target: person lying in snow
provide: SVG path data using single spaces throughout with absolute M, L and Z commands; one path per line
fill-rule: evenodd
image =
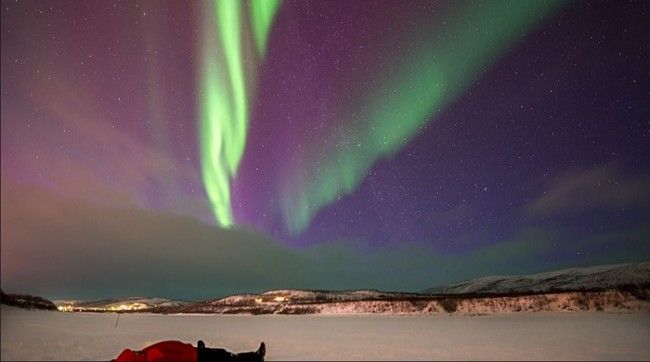
M 126 349 L 112 362 L 179 362 L 202 361 L 263 361 L 266 351 L 264 342 L 261 343 L 257 351 L 241 353 L 236 354 L 220 348 L 206 348 L 203 341 L 199 340 L 196 348 L 190 344 L 177 341 L 162 341 L 147 347 L 139 351 L 134 351 L 130 349 Z

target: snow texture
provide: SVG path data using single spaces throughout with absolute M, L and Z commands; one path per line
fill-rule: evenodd
M 113 313 L 70 313 L 26 310 L 3 306 L 1 313 L 1 360 L 107 360 L 116 357 L 123 348 L 141 348 L 160 340 L 175 339 L 195 344 L 201 338 L 210 346 L 221 346 L 234 351 L 254 350 L 263 339 L 267 344 L 267 360 L 498 360 L 650 360 L 650 313 L 523 313 L 482 316 L 448 315 L 391 316 L 379 315 L 310 315 L 292 316 L 270 315 L 259 316 L 241 315 L 180 315 L 122 314 L 116 327 L 117 315 Z

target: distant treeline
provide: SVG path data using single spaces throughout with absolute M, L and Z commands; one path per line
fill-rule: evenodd
M 28 295 L 10 294 L 6 294 L 2 291 L 0 291 L 0 303 L 5 305 L 14 306 L 27 309 L 54 310 L 57 310 L 57 307 L 50 301 L 44 298 L 36 296 Z

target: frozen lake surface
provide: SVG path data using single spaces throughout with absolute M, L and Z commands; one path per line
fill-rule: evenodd
M 115 357 L 126 347 L 137 349 L 161 340 L 174 339 L 196 344 L 197 339 L 203 339 L 208 346 L 221 346 L 234 351 L 254 350 L 263 339 L 267 344 L 267 360 L 453 360 L 462 359 L 485 360 L 501 359 L 516 360 L 650 360 L 650 313 L 620 314 L 592 313 L 529 313 L 482 316 L 450 316 L 446 315 L 406 316 L 361 315 L 347 316 L 304 315 L 300 316 L 182 315 L 122 314 L 116 327 L 117 314 L 70 313 L 21 310 L 3 305 L 1 315 L 1 360 L 107 360 Z

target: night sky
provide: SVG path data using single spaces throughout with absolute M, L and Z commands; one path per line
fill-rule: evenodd
M 2 1 L 1 50 L 2 289 L 6 292 L 25 292 L 55 298 L 93 298 L 137 295 L 192 299 L 279 288 L 334 289 L 363 288 L 412 291 L 479 276 L 536 272 L 565 267 L 650 260 L 650 2 L 472 1 L 147 1 Z

